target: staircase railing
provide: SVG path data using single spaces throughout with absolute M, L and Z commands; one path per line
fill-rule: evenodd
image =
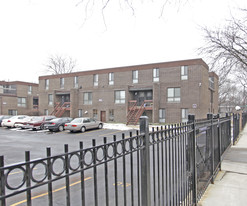
M 136 125 L 140 117 L 146 109 L 147 108 L 152 108 L 152 102 L 154 101 L 150 100 L 144 100 L 144 102 L 140 105 L 142 106 L 137 106 L 137 102 L 136 100 L 132 100 L 130 101 L 129 102 L 129 108 L 127 116 L 127 125 L 132 124 Z
M 70 110 L 70 102 L 64 102 L 61 106 L 61 103 L 60 102 L 56 102 L 56 105 L 52 113 L 51 114 L 56 116 L 57 117 L 61 117 L 64 113 L 66 111 Z

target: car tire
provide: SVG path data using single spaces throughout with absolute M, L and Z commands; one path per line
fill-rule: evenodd
M 87 130 L 86 129 L 83 125 L 81 128 L 81 132 L 83 133 Z
M 61 124 L 58 128 L 58 131 L 62 132 L 64 129 L 64 128 Z
M 101 122 L 98 127 L 100 129 L 104 128 L 103 127 L 103 124 Z
M 48 130 L 51 132 L 53 132 L 53 130 L 51 129 Z

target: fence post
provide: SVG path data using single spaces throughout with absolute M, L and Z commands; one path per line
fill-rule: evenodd
M 196 134 L 195 119 L 195 115 L 188 115 L 188 123 L 191 124 L 192 133 L 191 134 L 191 148 L 192 168 L 192 200 L 194 205 L 196 206 L 197 204 L 197 160 L 196 156 L 197 148 L 196 150 L 197 145 L 196 140 Z
M 141 151 L 141 190 L 142 206 L 149 206 L 151 205 L 150 188 L 150 160 L 149 141 L 149 124 L 148 117 L 146 116 L 141 116 L 139 121 L 140 123 L 140 135 L 142 135 L 144 136 L 143 141 L 143 148 Z
M 219 169 L 221 172 L 221 164 L 222 160 L 221 156 L 222 152 L 222 140 L 221 125 L 220 118 L 219 114 L 217 115 L 218 121 L 218 143 L 219 149 L 218 147 L 219 157 Z
M 5 179 L 4 170 L 2 170 L 4 169 L 0 170 L 0 196 L 5 196 Z M 4 166 L 4 156 L 0 156 L 0 168 L 3 168 Z M 6 205 L 6 201 L 4 197 L 1 201 L 0 199 L 0 206 L 4 206 Z
M 210 120 L 210 124 L 211 136 L 211 183 L 214 184 L 214 146 L 215 148 L 214 144 L 214 140 L 213 125 L 213 114 L 209 113 L 211 114 L 207 114 L 207 119 Z

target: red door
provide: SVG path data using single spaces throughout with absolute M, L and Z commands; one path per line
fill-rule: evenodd
M 100 121 L 105 122 L 106 122 L 106 112 L 105 111 L 101 111 Z

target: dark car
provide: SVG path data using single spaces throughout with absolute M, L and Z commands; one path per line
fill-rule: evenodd
M 66 122 L 67 123 L 71 122 L 72 118 L 66 117 L 62 117 L 60 118 L 56 118 L 50 121 L 45 123 L 44 126 L 45 129 L 49 129 L 51 131 L 62 131 L 64 130 L 64 126 Z
M 54 116 L 37 116 L 35 117 L 30 121 L 26 123 L 25 124 L 25 128 L 31 129 L 34 130 L 40 129 L 43 130 L 44 128 L 44 123 L 51 120 L 57 118 Z
M 1 115 L 0 118 L 0 126 L 1 128 L 2 121 L 3 119 L 7 119 L 11 117 L 12 116 L 6 115 Z

